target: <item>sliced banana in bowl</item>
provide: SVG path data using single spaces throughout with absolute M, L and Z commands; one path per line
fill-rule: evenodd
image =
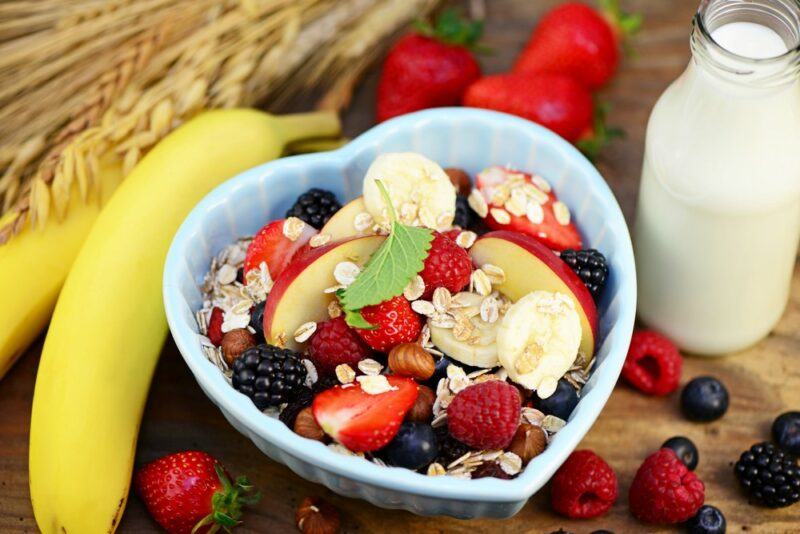
M 437 163 L 419 154 L 410 152 L 386 153 L 377 157 L 370 166 L 365 176 L 363 186 L 364 206 L 378 224 L 386 224 L 390 218 L 385 201 L 375 181 L 380 180 L 387 190 L 395 211 L 400 222 L 407 225 L 422 226 L 441 231 L 449 229 L 452 225 L 455 213 L 456 191 L 448 176 Z
M 559 379 L 571 368 L 577 356 L 582 334 L 579 316 L 571 298 L 561 293 L 538 290 L 524 296 L 508 308 L 497 329 L 496 342 L 498 360 L 508 373 L 510 379 L 528 389 L 535 390 L 540 398 L 547 398 L 554 393 Z
M 499 366 L 498 353 L 496 339 L 499 322 L 489 323 L 482 320 L 479 315 L 468 319 L 473 329 L 468 335 L 460 334 L 458 329 L 435 326 L 429 321 L 432 342 L 443 352 L 452 359 L 464 364 L 475 367 L 490 368 Z

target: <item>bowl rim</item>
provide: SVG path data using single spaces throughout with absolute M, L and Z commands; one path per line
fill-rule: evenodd
M 612 392 L 621 371 L 633 329 L 636 304 L 636 277 L 631 240 L 623 214 L 612 192 L 598 171 L 576 148 L 553 132 L 535 123 L 508 114 L 472 108 L 437 108 L 404 115 L 374 126 L 346 145 L 333 151 L 280 158 L 247 170 L 224 182 L 210 192 L 195 206 L 181 225 L 170 246 L 166 259 L 163 281 L 164 304 L 170 331 L 183 358 L 201 387 L 226 416 L 233 417 L 246 428 L 252 440 L 254 434 L 297 459 L 345 478 L 373 486 L 425 497 L 454 500 L 485 502 L 509 502 L 526 500 L 542 486 L 575 448 L 594 423 Z M 606 223 L 615 229 L 620 269 L 618 273 L 619 285 L 615 299 L 620 299 L 619 317 L 608 333 L 604 343 L 611 343 L 607 357 L 592 373 L 593 387 L 580 401 L 569 422 L 558 434 L 557 446 L 551 446 L 529 463 L 516 479 L 508 480 L 486 478 L 471 480 L 445 476 L 432 477 L 399 467 L 384 467 L 354 456 L 343 455 L 318 442 L 297 435 L 276 418 L 266 416 L 229 385 L 217 368 L 202 354 L 196 332 L 183 322 L 186 305 L 179 283 L 186 276 L 185 253 L 193 237 L 197 235 L 208 212 L 245 184 L 310 161 L 327 161 L 342 169 L 361 149 L 394 130 L 415 128 L 434 121 L 448 122 L 455 119 L 484 122 L 486 127 L 502 124 L 525 130 L 540 142 L 554 145 L 596 191 Z

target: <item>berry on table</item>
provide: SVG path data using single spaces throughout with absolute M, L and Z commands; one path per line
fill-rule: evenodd
M 606 513 L 616 501 L 618 494 L 618 485 L 616 476 L 612 468 L 600 457 L 590 450 L 579 450 L 572 453 L 556 473 L 552 480 L 551 503 L 556 512 L 568 518 L 584 519 L 597 517 Z
M 681 409 L 687 418 L 694 421 L 707 422 L 718 419 L 724 415 L 728 408 L 729 402 L 729 395 L 724 385 L 714 377 L 704 376 L 692 379 L 684 388 L 681 395 Z
M 755 499 L 763 505 L 774 508 L 785 507 L 800 501 L 800 470 L 794 457 L 777 448 L 772 443 L 763 442 L 754 445 L 742 454 L 734 467 L 734 472 L 742 487 Z
M 408 300 L 402 296 L 398 296 L 376 305 L 364 307 L 361 311 L 362 317 L 376 328 L 372 329 L 355 328 L 358 334 L 371 348 L 383 352 L 387 352 L 396 345 L 415 341 L 419 336 L 422 326 L 419 316 L 413 311 Z
M 598 301 L 606 284 L 609 272 L 606 259 L 603 254 L 594 249 L 587 249 L 581 250 L 567 249 L 562 252 L 560 256 L 563 261 L 579 276 L 591 293 L 595 301 Z
M 520 420 L 521 402 L 519 393 L 515 387 L 505 382 L 494 380 L 471 385 L 457 393 L 447 409 L 449 433 L 455 438 L 477 449 L 503 449 L 508 446 L 515 434 Z
M 694 443 L 688 438 L 681 436 L 675 436 L 667 440 L 662 444 L 661 448 L 667 448 L 673 450 L 678 458 L 690 471 L 694 471 L 698 464 L 699 460 L 699 453 Z
M 422 298 L 429 299 L 437 287 L 444 287 L 452 293 L 456 293 L 469 284 L 472 271 L 472 261 L 468 253 L 453 240 L 438 232 L 434 232 L 434 237 L 422 270 L 419 274 L 424 282 L 425 288 Z
M 686 524 L 686 529 L 689 534 L 725 534 L 727 526 L 726 519 L 719 509 L 710 505 L 703 505 L 698 511 Z
M 643 392 L 650 395 L 664 396 L 678 389 L 682 367 L 682 358 L 676 346 L 667 338 L 653 331 L 647 330 L 638 330 L 632 335 L 631 344 L 622 371 L 622 375 L 626 382 Z
M 246 350 L 233 364 L 232 385 L 236 390 L 250 398 L 259 410 L 272 406 L 276 406 L 292 399 L 304 386 L 307 370 L 301 360 L 302 356 L 297 352 L 265 344 L 261 344 Z
M 538 407 L 542 412 L 548 415 L 553 415 L 566 421 L 578 403 L 579 398 L 576 390 L 568 381 L 561 379 L 558 383 L 555 392 L 549 397 L 545 399 L 540 399 L 537 401 Z
M 134 481 L 135 488 L 151 515 L 160 526 L 170 534 L 185 534 L 215 531 L 222 527 L 227 530 L 237 525 L 242 514 L 242 505 L 258 502 L 259 494 L 249 494 L 253 488 L 245 477 L 239 477 L 232 484 L 225 470 L 218 461 L 206 453 L 198 451 L 184 451 L 160 458 L 146 465 L 137 471 Z
M 315 332 L 309 342 L 308 357 L 314 364 L 320 375 L 333 375 L 337 366 L 341 364 L 347 364 L 354 368 L 358 362 L 370 356 L 371 350 L 353 329 L 347 325 L 345 320 L 342 316 L 319 323 Z
M 672 449 L 662 448 L 649 456 L 638 469 L 629 492 L 629 503 L 632 514 L 642 521 L 655 524 L 672 524 L 684 522 L 695 515 L 704 502 L 704 485 L 678 458 Z
M 438 453 L 438 448 L 435 434 L 433 429 L 428 423 L 405 422 L 400 427 L 396 435 L 384 450 L 385 456 L 390 465 L 416 470 L 433 462 Z
M 773 439 L 780 448 L 789 453 L 795 455 L 800 455 L 800 412 L 795 411 L 784 413 L 774 420 L 772 427 L 772 433 Z
M 294 204 L 286 213 L 286 217 L 297 217 L 313 227 L 320 230 L 341 207 L 341 205 L 334 194 L 329 191 L 317 188 L 312 188 L 298 197 Z

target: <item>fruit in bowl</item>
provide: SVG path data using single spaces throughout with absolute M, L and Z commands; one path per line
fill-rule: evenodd
M 203 286 L 204 308 L 197 314 L 203 352 L 231 380 L 229 384 L 268 416 L 277 416 L 306 438 L 324 441 L 340 452 L 433 475 L 510 479 L 517 476 L 534 454 L 517 455 L 513 450 L 542 451 L 546 441 L 563 428 L 592 369 L 598 329 L 597 299 L 610 272 L 601 251 L 581 251 L 582 239 L 568 209 L 544 177 L 503 166 L 491 166 L 477 174 L 468 198 L 457 195 L 472 179 L 463 169 L 445 169 L 418 153 L 402 152 L 377 155 L 363 176 L 363 195 L 342 206 L 332 192 L 316 188 L 303 193 L 283 218 L 268 222 L 252 237 L 243 237 L 225 247 L 212 261 Z M 523 424 L 539 427 L 537 447 L 512 442 Z M 547 402 L 559 389 L 559 399 L 568 397 L 575 402 Z M 534 407 L 556 406 L 547 415 Z M 295 422 L 302 410 L 303 424 Z
M 289 158 L 251 169 L 216 189 L 196 206 L 175 237 L 167 259 L 164 277 L 164 303 L 173 338 L 199 385 L 232 424 L 270 458 L 285 465 L 304 478 L 345 496 L 361 498 L 381 507 L 401 508 L 418 514 L 500 518 L 512 516 L 546 483 L 594 422 L 614 388 L 627 352 L 635 314 L 635 273 L 629 237 L 621 211 L 598 171 L 566 141 L 527 120 L 484 110 L 451 107 L 405 115 L 377 126 L 338 150 Z M 576 271 L 597 303 L 597 330 L 592 357 L 579 345 L 575 361 L 548 398 L 512 380 L 497 358 L 497 331 L 507 309 L 521 298 L 500 289 L 503 274 L 513 288 L 518 271 L 498 272 L 503 257 L 476 266 L 471 250 L 492 231 L 480 209 L 478 175 L 495 164 L 527 173 L 570 209 L 570 222 L 579 232 L 581 247 L 551 253 Z M 322 321 L 304 317 L 303 306 L 284 295 L 277 308 L 299 309 L 299 329 L 285 331 L 292 371 L 281 392 L 288 400 L 263 409 L 232 387 L 232 365 L 247 349 L 278 341 L 263 333 L 266 302 L 283 274 L 272 276 L 270 259 L 245 273 L 242 266 L 251 239 L 272 219 L 291 219 L 286 232 L 306 242 L 293 253 L 285 273 L 308 253 L 345 239 L 376 237 L 417 243 L 418 232 L 431 232 L 431 249 L 408 249 L 420 262 L 399 262 L 408 283 L 375 278 L 391 304 L 370 302 L 371 290 L 339 296 L 339 281 L 327 274 L 323 304 L 306 310 L 324 314 Z M 399 189 L 380 175 L 402 227 L 393 239 L 391 226 L 377 224 L 362 195 L 364 178 L 378 156 L 400 150 L 417 150 L 437 165 L 446 165 L 445 174 L 458 184 L 452 221 L 434 229 L 416 225 Z M 325 414 L 337 414 L 326 433 L 314 418 L 314 400 L 325 392 L 359 388 L 358 399 L 386 388 L 380 376 L 409 378 L 419 386 L 412 406 L 401 416 L 408 399 L 391 410 L 401 421 L 389 444 L 375 450 L 355 452 L 334 440 L 342 428 L 348 436 L 357 425 L 348 423 L 340 401 L 325 408 Z M 510 444 L 501 449 L 478 450 L 453 436 L 448 419 L 449 402 L 469 387 L 494 380 L 518 391 L 520 423 Z M 343 207 L 302 228 L 297 222 L 314 207 L 304 201 L 301 214 L 286 212 L 310 187 L 328 190 Z M 454 311 L 438 312 L 448 295 L 463 313 L 473 314 L 475 347 L 463 351 L 462 329 L 469 329 L 463 318 L 456 329 Z M 464 255 L 444 247 L 453 261 L 425 261 L 443 242 L 448 237 L 469 257 L 469 281 L 460 289 Z M 591 309 L 567 282 L 560 286 L 544 276 L 551 287 L 530 289 L 568 294 L 580 321 Z M 484 291 L 488 277 L 499 314 L 494 322 L 479 320 L 483 300 L 472 278 Z M 441 265 L 456 265 L 453 285 L 425 288 L 438 283 L 428 270 Z M 350 260 L 336 272 L 346 282 L 369 271 L 363 259 Z M 366 328 L 357 322 L 359 305 L 365 322 L 384 327 L 401 323 L 412 328 Z M 498 364 L 478 364 L 492 344 Z M 493 319 L 495 302 L 488 298 L 484 314 Z M 370 396 L 370 403 L 395 394 L 394 390 Z M 590 248 L 598 249 L 608 261 L 601 264 Z M 537 376 L 558 374 L 549 364 Z M 420 331 L 414 340 L 405 342 L 415 330 L 416 318 Z M 465 439 L 457 423 L 455 433 Z

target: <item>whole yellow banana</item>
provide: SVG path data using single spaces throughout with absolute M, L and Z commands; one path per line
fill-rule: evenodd
M 68 216 L 62 221 L 51 215 L 43 229 L 32 229 L 28 223 L 21 233 L 0 248 L 0 292 L 4 305 L 0 307 L 0 380 L 28 345 L 37 337 L 49 320 L 61 287 L 84 240 L 101 209 L 118 185 L 122 177 L 120 164 L 103 163 L 98 180 L 98 187 L 93 188 L 85 203 L 79 196 L 76 185 L 68 205 Z
M 300 138 L 338 135 L 340 126 L 334 114 L 317 113 L 278 117 L 251 110 L 210 111 L 182 126 L 159 143 L 131 172 L 100 214 L 69 273 L 56 306 L 44 346 L 35 389 L 31 424 L 29 470 L 31 496 L 38 527 L 45 533 L 89 534 L 113 532 L 118 524 L 127 499 L 139 425 L 151 379 L 167 330 L 161 296 L 161 282 L 164 260 L 173 235 L 192 207 L 214 186 L 241 171 L 279 156 L 286 143 Z

